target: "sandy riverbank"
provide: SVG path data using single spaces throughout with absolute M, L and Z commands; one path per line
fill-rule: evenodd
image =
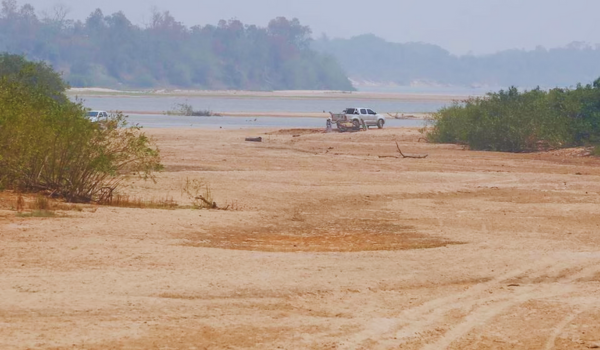
M 122 96 L 127 97 L 134 96 L 157 97 L 211 97 L 234 98 L 250 98 L 254 99 L 258 98 L 269 99 L 345 99 L 368 100 L 390 100 L 420 102 L 449 102 L 457 100 L 464 100 L 470 95 L 457 94 L 394 93 L 362 92 L 326 91 L 303 90 L 283 91 L 272 91 L 268 92 L 254 91 L 223 91 L 201 90 L 134 90 L 126 91 L 96 88 L 73 88 L 68 91 L 68 95 L 89 96 L 100 97 L 104 96 L 111 97 L 117 97 Z
M 353 133 L 323 133 L 318 130 L 245 130 L 147 129 L 160 145 L 166 168 L 156 182 L 131 181 L 122 191 L 144 199 L 172 198 L 180 204 L 190 204 L 180 191 L 185 178 L 202 179 L 211 185 L 215 201 L 234 210 L 220 211 L 131 209 L 108 207 L 84 207 L 82 212 L 66 211 L 53 218 L 17 218 L 11 196 L 0 197 L 0 348 L 5 349 L 243 349 L 588 349 L 600 345 L 600 161 L 572 150 L 530 154 L 512 154 L 468 151 L 459 146 L 424 143 L 417 129 L 387 129 Z M 396 141 L 405 154 L 428 154 L 427 159 L 397 159 Z M 243 142 L 247 136 L 263 136 L 263 143 Z

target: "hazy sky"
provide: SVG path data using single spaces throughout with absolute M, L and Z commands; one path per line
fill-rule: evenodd
M 153 7 L 163 10 L 169 10 L 179 20 L 188 25 L 215 23 L 220 19 L 236 18 L 246 23 L 265 25 L 276 16 L 297 17 L 304 24 L 310 25 L 316 38 L 323 32 L 332 37 L 349 37 L 365 33 L 372 33 L 393 42 L 419 41 L 437 44 L 454 53 L 488 53 L 511 48 L 533 49 L 538 45 L 549 47 L 563 46 L 574 41 L 581 41 L 595 44 L 600 42 L 600 30 L 597 25 L 600 11 L 600 0 L 293 0 L 160 0 L 18 0 L 19 4 L 30 3 L 39 11 L 50 8 L 58 2 L 71 8 L 70 18 L 83 19 L 96 8 L 100 8 L 107 14 L 121 10 L 137 25 L 146 22 Z

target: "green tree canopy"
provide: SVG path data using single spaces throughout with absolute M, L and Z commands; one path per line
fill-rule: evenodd
M 237 20 L 221 21 L 216 25 L 196 26 L 189 28 L 178 21 L 168 12 L 153 12 L 148 24 L 143 27 L 133 24 L 121 11 L 108 16 L 100 10 L 96 10 L 84 21 L 71 21 L 60 11 L 51 16 L 39 19 L 30 5 L 19 7 L 14 0 L 3 0 L 0 16 L 0 51 L 23 55 L 28 58 L 47 62 L 64 73 L 65 79 L 74 86 L 134 87 L 138 88 L 159 87 L 272 90 L 289 89 L 320 89 L 353 90 L 352 85 L 335 59 L 330 55 L 314 52 L 311 47 L 311 30 L 296 19 L 276 18 L 266 27 L 247 25 Z
M 5 82 L 15 82 L 44 93 L 46 95 L 55 98 L 60 98 L 68 86 L 62 79 L 60 75 L 56 72 L 48 65 L 42 62 L 31 62 L 26 60 L 23 56 L 6 54 L 0 54 L 0 78 Z

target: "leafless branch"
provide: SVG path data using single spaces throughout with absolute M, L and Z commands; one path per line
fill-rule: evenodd
M 429 154 L 416 156 L 408 155 L 404 155 L 400 148 L 398 144 L 398 142 L 396 142 L 398 152 L 399 152 L 403 159 L 404 158 L 421 159 L 427 158 Z

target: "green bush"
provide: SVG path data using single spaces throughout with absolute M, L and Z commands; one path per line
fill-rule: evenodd
M 481 98 L 472 98 L 442 109 L 435 114 L 432 121 L 433 127 L 426 136 L 431 142 L 444 143 L 456 143 L 468 145 L 471 149 L 516 152 L 528 152 L 542 149 L 566 147 L 600 142 L 600 79 L 592 85 L 579 86 L 575 89 L 554 89 L 546 92 L 539 89 L 522 92 L 513 87 Z
M 127 127 L 125 117 L 120 114 L 114 115 L 101 124 L 91 122 L 85 116 L 86 110 L 82 105 L 70 102 L 60 89 L 48 93 L 48 87 L 28 84 L 18 78 L 23 75 L 19 68 L 11 72 L 5 71 L 0 77 L 0 182 L 7 188 L 30 192 L 47 192 L 74 202 L 86 202 L 95 200 L 102 190 L 108 188 L 114 190 L 128 174 L 136 173 L 145 178 L 152 178 L 153 172 L 161 169 L 159 152 L 148 137 L 143 134 L 138 126 Z M 33 65 L 43 65 L 38 63 L 27 63 L 26 67 Z
M 190 104 L 186 103 L 179 103 L 175 104 L 171 110 L 165 112 L 166 115 L 179 116 L 212 116 L 214 115 L 212 111 L 207 109 L 201 110 L 194 110 Z

